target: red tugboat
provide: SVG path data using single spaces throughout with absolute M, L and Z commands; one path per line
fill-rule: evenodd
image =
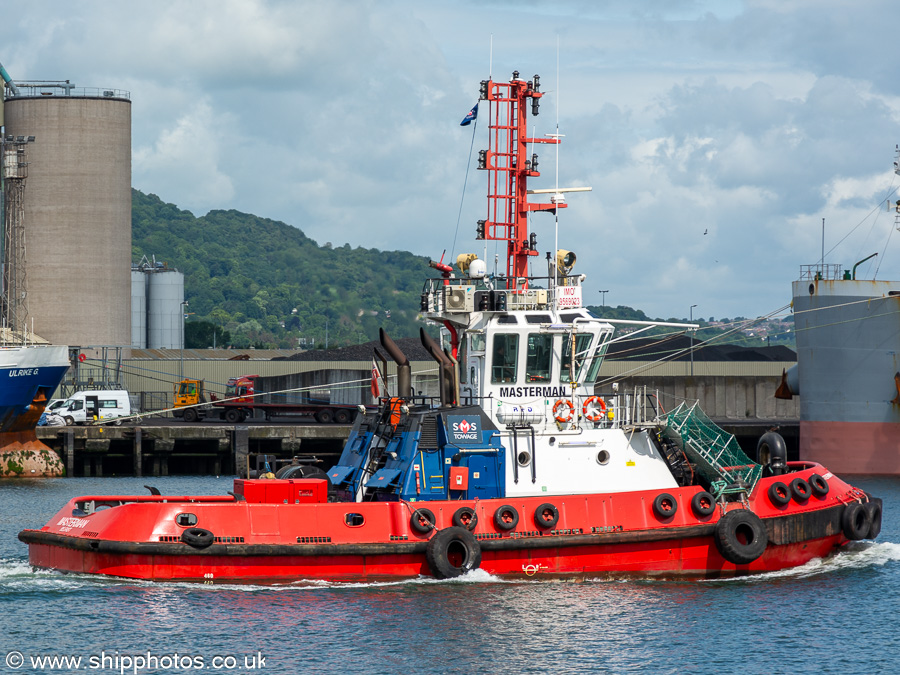
M 641 392 L 594 392 L 593 383 L 615 328 L 581 307 L 582 276 L 571 274 L 575 256 L 566 250 L 547 256 L 545 276 L 529 276 L 528 263 L 539 256 L 535 234 L 528 235 L 527 213 L 564 208 L 563 190 L 550 190 L 551 203 L 528 203 L 527 178 L 538 177 L 536 153 L 525 159 L 529 143 L 559 143 L 559 135 L 530 139 L 526 133 L 526 108 L 537 114 L 541 94 L 539 76 L 525 82 L 515 73 L 509 82 L 482 81 L 480 98 L 489 104 L 490 148 L 480 153 L 479 166 L 489 174 L 488 218 L 478 224 L 479 239 L 507 241 L 507 273 L 488 275 L 485 263 L 472 255 L 459 256 L 460 278 L 448 264 L 432 263 L 442 276 L 425 283 L 421 312 L 449 332 L 451 349 L 445 352 L 423 330 L 420 337 L 440 369 L 440 406 L 414 404 L 408 359 L 382 331 L 381 344 L 398 366 L 397 390 L 374 412 L 359 415 L 338 464 L 317 476 L 304 467 L 289 467 L 273 479 L 238 479 L 228 496 L 82 496 L 73 499 L 41 529 L 20 532 L 33 566 L 63 571 L 159 580 L 278 582 L 320 579 L 340 581 L 423 576 L 451 578 L 479 568 L 493 575 L 538 577 L 625 574 L 648 576 L 723 577 L 783 569 L 829 555 L 851 540 L 875 539 L 881 527 L 881 499 L 871 498 L 813 462 L 786 462 L 783 438 L 771 432 L 759 439 L 761 465 L 749 460 L 734 441 L 696 408 L 683 405 L 666 414 Z

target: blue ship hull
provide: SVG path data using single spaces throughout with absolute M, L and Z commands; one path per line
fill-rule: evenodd
M 9 434 L 33 431 L 47 402 L 60 383 L 69 366 L 67 347 L 61 346 L 0 347 L 0 450 L 6 445 L 8 440 L 22 440 L 4 438 Z

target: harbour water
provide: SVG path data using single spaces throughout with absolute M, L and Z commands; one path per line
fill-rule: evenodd
M 822 672 L 847 674 L 893 672 L 900 668 L 900 641 L 895 639 L 900 590 L 900 478 L 854 477 L 851 482 L 884 500 L 884 527 L 877 543 L 858 542 L 836 556 L 789 571 L 727 581 L 678 581 L 599 579 L 571 581 L 505 581 L 477 572 L 455 581 L 416 580 L 383 584 L 300 583 L 275 587 L 152 583 L 32 571 L 27 562 L 27 548 L 15 538 L 21 528 L 42 526 L 70 497 L 80 494 L 146 494 L 142 478 L 88 478 L 0 481 L 0 673 L 78 672 L 113 673 L 257 672 L 275 674 L 355 672 L 362 673 L 742 673 Z M 163 494 L 222 494 L 231 487 L 231 477 L 171 477 L 151 479 Z

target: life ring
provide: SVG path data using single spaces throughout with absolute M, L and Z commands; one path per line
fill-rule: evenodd
M 208 547 L 214 542 L 215 538 L 214 534 L 210 531 L 202 528 L 192 527 L 183 531 L 181 537 L 182 542 L 198 549 L 203 549 Z
M 546 529 L 552 528 L 557 524 L 559 517 L 558 509 L 552 504 L 548 503 L 543 503 L 536 508 L 534 515 L 535 523 L 540 527 Z
M 560 423 L 567 423 L 572 419 L 574 412 L 574 405 L 569 399 L 558 399 L 555 403 L 552 410 L 555 420 Z
M 873 524 L 872 515 L 865 507 L 864 505 L 857 502 L 851 502 L 846 506 L 841 519 L 842 530 L 845 537 L 850 540 L 861 540 L 867 537 Z
M 78 361 L 80 362 L 84 362 L 86 359 L 86 354 L 82 353 L 81 352 L 78 356 Z
M 476 511 L 469 507 L 461 507 L 452 515 L 452 524 L 457 527 L 462 527 L 470 531 L 474 530 L 478 521 L 478 517 Z
M 765 527 L 760 518 L 754 513 L 745 509 L 736 509 L 725 514 L 716 525 L 714 540 L 721 555 L 728 561 L 737 565 L 748 564 L 759 558 L 767 548 L 768 538 Z
M 421 534 L 426 534 L 435 528 L 435 517 L 432 511 L 426 508 L 418 508 L 413 513 L 410 519 L 410 524 L 413 530 Z
M 443 579 L 455 578 L 479 567 L 481 562 L 481 547 L 474 535 L 465 528 L 453 526 L 439 531 L 429 540 L 426 549 L 426 561 L 432 573 L 436 578 Z
M 714 513 L 716 504 L 715 498 L 708 492 L 702 491 L 695 494 L 691 500 L 691 507 L 696 517 L 700 518 L 709 516 Z
M 870 501 L 864 504 L 864 507 L 870 515 L 871 521 L 871 525 L 865 538 L 871 540 L 875 540 L 881 531 L 882 519 L 882 503 L 881 499 L 870 499 Z
M 517 526 L 519 519 L 518 511 L 513 507 L 509 505 L 503 505 L 496 510 L 494 514 L 494 523 L 497 529 L 507 531 L 512 530 Z
M 815 473 L 811 475 L 810 474 L 808 482 L 813 493 L 816 497 L 821 498 L 825 497 L 829 491 L 829 486 L 827 481 L 820 475 Z
M 592 422 L 598 422 L 604 420 L 607 410 L 606 403 L 600 396 L 591 396 L 583 403 L 582 412 L 584 418 Z
M 666 519 L 672 517 L 677 512 L 678 506 L 676 499 L 670 493 L 661 493 L 654 499 L 652 507 L 654 514 L 660 519 Z
M 780 481 L 776 481 L 769 486 L 768 493 L 769 499 L 775 506 L 780 507 L 786 506 L 790 501 L 791 497 L 791 493 L 786 484 Z
M 811 489 L 809 483 L 802 478 L 798 477 L 791 481 L 790 486 L 794 499 L 798 502 L 805 502 L 811 496 Z

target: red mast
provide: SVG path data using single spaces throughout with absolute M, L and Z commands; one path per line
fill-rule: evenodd
M 529 82 L 519 79 L 519 71 L 514 71 L 510 83 L 500 83 L 489 80 L 481 82 L 481 100 L 489 101 L 489 149 L 479 151 L 478 168 L 488 172 L 488 219 L 478 221 L 477 240 L 504 240 L 508 242 L 507 277 L 507 289 L 525 288 L 517 285 L 517 279 L 528 277 L 527 265 L 529 256 L 538 256 L 536 237 L 528 232 L 527 216 L 529 211 L 551 211 L 565 207 L 566 203 L 529 203 L 527 199 L 527 178 L 541 176 L 537 169 L 539 156 L 535 153 L 528 158 L 528 143 L 558 144 L 559 138 L 528 138 L 527 132 L 526 106 L 530 98 L 532 116 L 538 115 L 539 99 L 544 95 L 540 91 L 540 78 L 537 74 Z

